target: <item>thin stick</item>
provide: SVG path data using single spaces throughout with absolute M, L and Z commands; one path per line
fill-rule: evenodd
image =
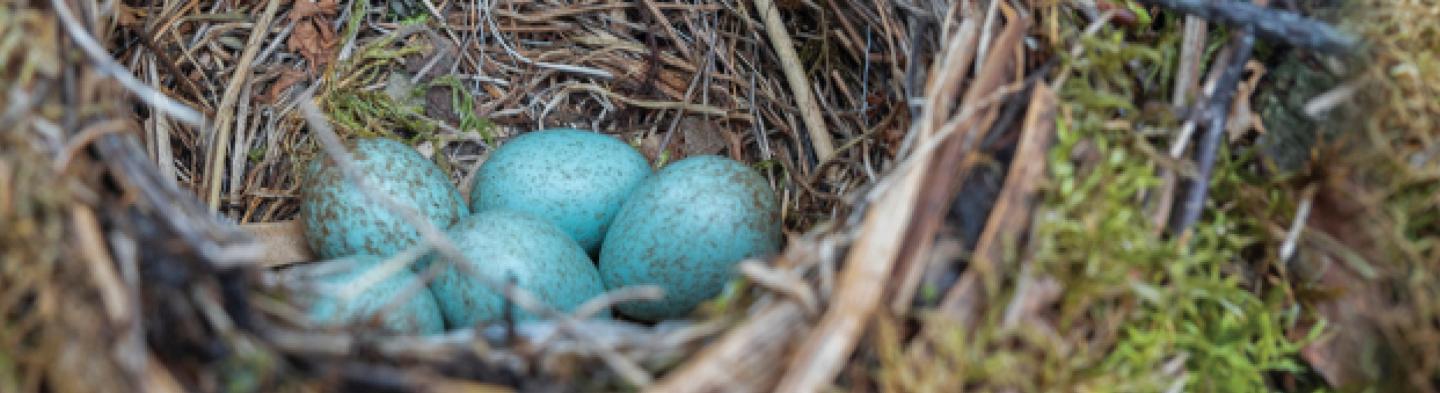
M 780 392 L 813 392 L 830 383 L 840 371 L 854 349 L 872 316 L 880 306 L 894 269 L 904 255 L 907 237 L 916 236 L 909 231 L 916 219 L 915 211 L 928 173 L 936 169 L 928 158 L 918 160 L 922 165 L 898 165 L 890 176 L 900 180 L 893 186 L 885 186 L 874 205 L 867 210 L 856 241 L 850 250 L 830 307 L 811 333 L 796 350 L 787 367 L 787 374 L 774 389 Z M 974 120 L 970 117 L 991 107 L 988 98 L 1008 88 L 987 89 L 972 87 L 966 94 L 964 106 L 948 121 L 943 121 L 952 110 L 946 105 L 935 105 L 953 99 L 953 85 L 943 82 L 931 84 L 926 91 L 927 104 L 918 120 L 913 123 L 910 132 L 921 145 L 944 140 L 947 135 L 989 126 L 987 119 Z M 955 56 L 970 57 L 965 53 L 946 53 L 931 65 L 936 80 L 956 82 L 967 66 L 956 67 L 943 60 Z M 1005 54 L 1024 30 L 1025 20 L 1011 17 L 1003 37 L 1010 43 L 998 50 Z M 986 74 L 998 73 L 987 68 L 1003 68 L 1006 58 L 994 58 L 987 66 Z M 992 74 L 985 82 L 990 88 L 999 87 L 1001 77 Z M 927 154 L 919 149 L 908 160 Z M 969 50 L 967 45 L 956 49 Z
M 986 228 L 978 240 L 972 258 L 972 269 L 983 274 L 995 272 L 1005 253 L 1007 247 L 1018 247 L 1031 218 L 1040 182 L 1044 181 L 1046 167 L 1045 156 L 1053 140 L 1056 111 L 1058 100 L 1054 92 L 1043 84 L 1037 84 L 1033 92 L 1018 146 L 1003 188 L 987 220 Z M 979 286 L 955 286 L 946 295 L 939 309 L 951 313 L 967 309 L 959 305 L 969 297 L 984 296 L 979 293 Z M 974 320 L 973 316 L 961 315 L 960 320 Z M 1029 270 L 1028 264 L 1021 270 Z
M 1294 12 L 1269 8 L 1257 3 L 1237 1 L 1180 0 L 1142 0 L 1142 3 L 1155 5 L 1220 23 L 1245 28 L 1265 39 L 1285 42 L 1298 47 L 1329 53 L 1347 53 L 1360 47 L 1361 41 L 1355 36 L 1346 33 L 1324 22 L 1303 16 Z
M 74 42 L 82 49 L 95 65 L 97 70 L 116 79 L 134 95 L 155 109 L 189 125 L 201 127 L 204 123 L 204 115 L 190 107 L 166 96 L 161 92 L 151 88 L 140 81 L 126 68 L 114 60 L 108 53 L 90 34 L 76 18 L 64 0 L 50 0 L 63 26 Z
M 1255 39 L 1250 28 L 1246 27 L 1241 30 L 1233 40 L 1234 51 L 1215 87 L 1215 94 L 1205 114 L 1208 128 L 1196 147 L 1194 160 L 1197 165 L 1198 173 L 1197 177 L 1187 182 L 1188 188 L 1178 209 L 1172 217 L 1169 226 L 1173 234 L 1182 235 L 1198 220 L 1207 198 L 1210 178 L 1225 128 L 1231 103 L 1244 66 L 1250 60 L 1250 53 Z
M 1174 196 L 1179 183 L 1178 174 L 1173 171 L 1160 168 L 1161 184 L 1151 198 L 1153 205 L 1146 210 L 1157 234 L 1165 230 L 1175 202 Z M 1197 127 L 1198 115 L 1188 117 L 1174 137 L 1168 153 L 1170 157 L 1177 160 L 1183 157 L 1187 149 Z M 1200 92 L 1201 98 L 1214 96 L 1215 88 L 1224 68 L 1222 65 L 1228 63 L 1231 52 L 1223 49 L 1213 60 L 1205 83 Z M 1193 113 L 1204 113 L 1207 100 L 1199 100 L 1191 105 Z
M 131 298 L 126 295 L 126 287 L 115 269 L 115 265 L 100 229 L 101 227 L 94 211 L 88 206 L 81 204 L 71 210 L 71 224 L 76 236 L 75 244 L 87 265 L 93 283 L 102 296 L 99 296 L 111 323 L 123 323 L 128 318 L 133 318 L 133 305 L 128 302 Z
M 771 0 L 753 0 L 765 25 L 765 29 L 780 61 L 783 70 L 810 137 L 812 146 L 818 161 L 823 161 L 834 155 L 834 143 L 825 124 L 824 119 L 816 102 L 799 58 L 795 52 L 793 43 L 777 8 Z
M 1279 259 L 1281 263 L 1288 264 L 1294 255 L 1297 248 L 1298 241 L 1306 226 L 1313 204 L 1318 187 L 1312 184 L 1303 190 L 1301 200 L 1297 208 L 1293 222 L 1284 239 L 1279 251 Z
M 650 391 L 658 393 L 747 392 L 770 391 L 774 381 L 782 370 L 778 363 L 784 356 L 792 337 L 810 328 L 811 322 L 807 320 L 802 306 L 792 301 L 778 301 L 753 314 L 742 324 L 728 331 L 725 336 L 710 344 L 701 352 L 670 373 Z
M 1200 75 L 1203 52 L 1205 48 L 1206 34 L 1208 28 L 1207 23 L 1204 19 L 1194 16 L 1185 16 L 1184 23 L 1180 62 L 1176 74 L 1172 105 L 1178 108 L 1184 106 L 1189 98 L 1190 90 L 1196 86 Z
M 228 84 L 219 106 L 215 124 L 216 130 L 209 144 L 212 152 L 208 157 L 209 175 L 204 179 L 209 185 L 207 201 L 211 210 L 218 210 L 222 183 L 223 167 L 232 126 L 232 119 L 242 88 L 249 76 L 252 63 L 261 49 L 263 40 L 268 36 L 270 26 L 279 9 L 280 0 L 270 0 L 261 16 L 254 26 L 241 57 L 234 67 L 236 71 Z
M 776 392 L 813 392 L 831 381 L 849 355 L 868 321 L 868 316 L 879 306 L 891 268 L 900 252 L 915 200 L 929 167 L 921 165 L 913 167 L 908 171 L 896 173 L 902 179 L 869 210 L 857 241 L 851 248 L 835 294 L 831 300 L 832 305 L 815 329 L 802 343 L 787 367 L 789 371 L 776 388 Z
M 653 22 L 661 26 L 666 33 L 674 42 L 676 47 L 687 60 L 693 60 L 693 53 L 672 26 L 653 0 L 641 0 L 646 9 L 654 16 Z

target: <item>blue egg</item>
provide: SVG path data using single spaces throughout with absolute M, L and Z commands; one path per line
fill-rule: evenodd
M 411 270 L 402 268 L 397 271 L 375 274 L 386 274 L 384 278 L 349 298 L 342 298 L 337 291 L 357 285 L 367 273 L 381 266 L 385 259 L 370 255 L 355 255 L 349 257 L 333 260 L 315 269 L 327 271 L 323 275 L 312 277 L 315 291 L 309 302 L 308 315 L 311 320 L 323 327 L 366 326 L 397 334 L 430 334 L 443 332 L 444 326 L 443 318 L 431 292 Z
M 551 129 L 529 133 L 516 137 L 495 150 L 474 176 L 470 197 L 471 212 L 499 209 L 528 213 L 555 224 L 593 255 L 599 247 L 607 228 L 627 196 L 652 172 L 645 158 L 633 148 L 616 138 L 597 133 L 572 129 Z
M 560 311 L 572 311 L 585 302 L 602 294 L 604 290 L 597 270 L 580 246 L 555 225 L 529 214 L 504 210 L 487 210 L 462 220 L 448 231 L 448 235 L 468 260 L 463 270 L 453 261 L 447 261 L 441 273 L 432 283 L 431 287 L 447 323 L 452 327 L 470 326 L 480 322 L 497 321 L 505 316 L 505 299 L 475 276 L 482 276 L 501 284 L 513 278 L 516 287 L 529 291 L 545 304 Z M 517 319 L 532 319 L 536 317 L 515 307 Z M 601 316 L 609 317 L 608 311 Z
M 400 215 L 385 208 L 345 178 L 339 167 L 329 159 L 315 159 L 310 164 L 303 182 L 300 215 L 305 228 L 305 236 L 312 250 L 323 259 L 360 254 L 389 256 L 418 243 L 420 236 L 418 230 L 407 223 Z M 372 138 L 353 141 L 350 151 L 359 174 L 374 191 L 412 209 L 422 217 L 440 228 L 448 227 L 467 213 L 464 200 L 445 174 L 433 163 L 408 146 L 389 139 Z
M 770 188 L 759 174 L 744 164 L 717 156 L 696 156 L 673 163 L 643 183 L 623 206 L 609 229 L 600 253 L 599 270 L 606 287 L 610 289 L 643 284 L 659 285 L 664 291 L 664 300 L 626 303 L 617 306 L 618 311 L 633 318 L 652 321 L 686 316 L 694 307 L 718 294 L 735 274 L 735 266 L 739 261 L 772 253 L 778 249 L 781 239 L 777 204 Z

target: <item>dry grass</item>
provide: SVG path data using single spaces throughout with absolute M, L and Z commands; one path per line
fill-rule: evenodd
M 147 122 L 149 149 L 174 151 L 158 164 L 200 195 L 219 194 L 210 204 L 244 223 L 288 220 L 296 210 L 293 165 L 313 153 L 313 144 L 294 115 L 294 101 L 302 91 L 313 91 L 344 135 L 383 135 L 408 139 L 429 152 L 459 181 L 474 170 L 489 145 L 519 132 L 543 127 L 570 126 L 602 130 L 636 143 L 653 158 L 720 153 L 764 167 L 785 199 L 787 227 L 798 229 L 817 223 L 847 203 L 837 197 L 871 180 L 895 152 L 883 149 L 882 130 L 903 128 L 906 118 L 883 116 L 898 109 L 900 89 L 883 77 L 896 60 L 865 55 L 863 32 L 840 29 L 805 38 L 799 59 L 816 66 L 806 71 L 818 101 L 813 110 L 801 110 L 749 2 L 638 4 L 599 1 L 567 4 L 543 2 L 445 2 L 432 9 L 421 1 L 399 1 L 412 6 L 408 15 L 365 2 L 320 2 L 319 11 L 298 18 L 283 6 L 268 35 L 252 35 L 253 28 L 220 17 L 240 12 L 261 15 L 266 1 L 219 7 L 172 1 L 150 9 L 126 9 L 133 17 L 125 36 L 161 47 L 133 46 L 119 55 L 155 84 L 174 87 L 175 96 L 215 110 L 218 133 L 178 126 L 164 118 Z M 869 4 L 856 7 L 805 9 L 799 24 L 840 23 L 870 33 L 869 53 L 884 53 L 900 37 L 888 34 Z M 848 143 L 834 160 L 820 161 L 801 118 L 821 115 L 832 133 Z M 263 46 L 252 55 L 244 40 L 258 36 Z M 255 57 L 245 72 L 234 72 L 247 53 Z M 820 165 L 841 169 L 824 177 L 817 175 Z

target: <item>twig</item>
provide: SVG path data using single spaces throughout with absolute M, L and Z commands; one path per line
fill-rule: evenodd
M 921 159 L 922 165 L 896 169 L 891 175 L 899 178 L 895 187 L 885 191 L 867 211 L 856 242 L 850 249 L 840 281 L 831 299 L 831 305 L 810 335 L 802 342 L 790 360 L 787 374 L 778 384 L 776 392 L 812 392 L 829 383 L 839 372 L 881 303 L 895 267 L 906 255 L 907 240 L 916 235 L 911 232 L 917 216 L 917 206 L 925 192 L 924 183 L 934 170 L 949 170 L 932 165 L 932 159 Z M 964 104 L 957 114 L 937 129 L 936 125 L 953 109 L 936 103 L 950 100 L 966 67 L 958 67 L 943 60 L 955 56 L 969 58 L 969 45 L 955 44 L 962 53 L 949 53 L 935 60 L 931 67 L 937 73 L 936 80 L 949 82 L 936 83 L 927 88 L 926 95 L 930 100 L 911 130 L 920 143 L 942 140 L 942 130 L 970 136 L 988 126 L 993 117 L 985 115 L 993 106 L 987 102 L 1003 86 L 1012 56 L 994 56 L 987 63 L 981 78 L 966 91 Z M 995 50 L 1007 54 L 1016 46 L 1028 23 L 1006 5 L 1007 25 Z M 942 143 L 948 147 L 955 143 L 971 145 L 974 140 L 948 140 Z
M 1204 19 L 1193 16 L 1185 16 L 1184 21 L 1183 34 L 1180 60 L 1176 74 L 1172 105 L 1178 108 L 1184 106 L 1189 98 L 1190 91 L 1198 82 L 1200 75 L 1203 53 L 1205 48 L 1207 24 Z
M 834 154 L 834 143 L 824 122 L 823 117 L 813 95 L 803 66 L 794 50 L 794 45 L 777 8 L 771 0 L 753 0 L 758 12 L 765 25 L 765 29 L 776 52 L 796 103 L 799 108 L 818 161 L 824 161 Z
M 589 83 L 572 83 L 560 87 L 567 92 L 581 90 L 601 94 L 629 105 L 650 109 L 683 109 L 684 111 L 720 117 L 727 117 L 728 113 L 725 109 L 707 105 L 678 102 L 646 100 L 627 97 L 598 85 Z
M 133 76 L 131 72 L 112 58 L 105 49 L 90 34 L 77 19 L 64 0 L 50 0 L 63 26 L 72 39 L 86 54 L 94 64 L 97 70 L 116 79 L 135 96 L 148 104 L 156 110 L 189 125 L 201 127 L 204 123 L 204 115 L 190 107 L 166 96 L 161 92 L 151 88 Z
M 180 240 L 189 245 L 199 254 L 201 260 L 219 270 L 252 264 L 263 251 L 235 227 L 221 221 L 204 207 L 202 203 L 190 193 L 180 190 L 172 179 L 161 177 L 147 160 L 143 149 L 131 138 L 117 134 L 108 134 L 101 137 L 95 145 L 104 163 L 112 168 L 110 172 L 120 179 L 120 183 L 137 193 L 145 209 L 159 210 L 164 209 L 166 214 L 156 214 L 156 218 L 165 224 Z
M 146 146 L 152 148 L 155 154 L 154 158 L 162 176 L 167 179 L 175 179 L 177 171 L 174 158 L 174 151 L 171 144 L 172 127 L 167 116 L 158 112 L 147 121 L 150 125 L 149 141 L 151 146 Z M 160 77 L 152 60 L 150 67 L 146 67 L 148 76 L 152 85 L 158 89 L 161 85 Z
M 1054 136 L 1055 117 L 1058 100 L 1055 93 L 1042 84 L 1037 84 L 1034 89 L 1020 142 L 1005 181 L 1004 187 L 987 219 L 986 228 L 976 244 L 971 263 L 972 269 L 982 274 L 991 274 L 997 271 L 996 264 L 1002 261 L 1006 247 L 1017 247 L 1030 221 L 1037 190 L 1045 175 L 1046 164 L 1045 157 Z M 961 297 L 974 294 L 953 288 L 944 298 L 941 309 L 952 310 Z M 1026 265 L 1024 271 L 1031 265 Z
M 1228 112 L 1235 95 L 1237 85 L 1246 64 L 1249 60 L 1254 41 L 1254 37 L 1249 28 L 1242 28 L 1232 40 L 1233 52 L 1215 87 L 1215 93 L 1211 98 L 1207 109 L 1202 115 L 1207 123 L 1207 130 L 1196 147 L 1194 160 L 1197 164 L 1197 177 L 1186 182 L 1187 192 L 1183 194 L 1183 201 L 1170 220 L 1170 229 L 1173 234 L 1179 235 L 1185 232 L 1199 219 L 1207 197 L 1210 178 L 1228 118 Z
M 228 84 L 217 109 L 215 126 L 216 130 L 211 135 L 209 146 L 211 153 L 206 161 L 209 168 L 205 180 L 209 187 L 207 200 L 211 210 L 218 210 L 222 185 L 224 163 L 232 126 L 232 119 L 241 91 L 249 76 L 252 63 L 261 49 L 263 40 L 269 35 L 269 28 L 279 10 L 280 0 L 270 0 L 262 14 L 255 24 L 241 57 L 234 67 L 236 71 Z
M 123 133 L 130 130 L 131 123 L 118 119 L 111 119 L 86 127 L 69 140 L 54 162 L 53 170 L 58 174 L 64 174 L 75 156 L 82 149 L 88 146 L 99 138 L 109 134 Z
M 849 251 L 837 290 L 831 300 L 832 306 L 826 313 L 815 330 L 800 345 L 788 365 L 789 372 L 780 382 L 774 391 L 783 392 L 813 392 L 833 379 L 859 339 L 871 313 L 875 311 L 881 300 L 888 276 L 898 254 L 908 225 L 915 198 L 928 167 L 918 166 L 908 171 L 894 173 L 901 179 L 895 188 L 881 197 L 868 212 L 858 240 Z
M 1223 65 L 1228 63 L 1233 51 L 1228 48 L 1219 52 L 1213 60 L 1205 82 L 1201 89 L 1202 99 L 1190 105 L 1192 113 L 1198 114 L 1188 117 L 1174 136 L 1168 152 L 1169 158 L 1180 161 L 1189 147 L 1201 116 L 1206 110 L 1207 101 L 1202 98 L 1214 96 L 1217 84 L 1224 71 Z M 1179 183 L 1179 179 L 1175 170 L 1168 170 L 1162 167 L 1159 174 L 1161 183 L 1149 199 L 1153 205 L 1147 207 L 1147 214 L 1157 234 L 1167 229 L 1166 223 L 1168 222 L 1177 199 L 1175 193 Z M 1192 168 L 1186 176 L 1195 176 L 1196 172 Z
M 581 320 L 587 320 L 604 310 L 611 308 L 616 304 L 635 301 L 652 301 L 661 300 L 664 294 L 663 289 L 654 285 L 639 285 L 637 286 L 624 287 L 604 293 L 600 296 L 588 300 L 577 307 L 573 312 L 574 318 Z
M 783 359 L 790 342 L 794 336 L 810 328 L 810 322 L 805 318 L 802 306 L 792 301 L 779 301 L 751 314 L 746 322 L 730 330 L 719 340 L 710 344 L 702 351 L 653 387 L 652 392 L 661 393 L 692 393 L 731 391 L 770 391 L 774 381 L 784 369 L 777 364 Z
M 1313 98 L 1304 105 L 1303 110 L 1304 114 L 1314 120 L 1321 120 L 1331 110 L 1343 103 L 1347 101 L 1365 85 L 1368 79 L 1355 79 L 1357 80 L 1348 81 L 1337 87 Z
M 201 90 L 196 86 L 195 82 L 184 74 L 173 60 L 155 40 L 153 34 L 142 26 L 134 26 L 128 29 L 140 37 L 140 43 L 152 53 L 156 58 L 158 63 L 165 68 L 167 72 L 171 74 L 173 78 L 179 82 L 180 86 L 196 100 L 203 104 L 205 96 Z
M 1299 206 L 1297 207 L 1294 219 L 1290 228 L 1287 232 L 1279 251 L 1279 259 L 1281 263 L 1288 264 L 1291 259 L 1294 255 L 1297 248 L 1298 241 L 1306 226 L 1313 204 L 1318 187 L 1313 184 L 1308 186 L 1303 190 Z
M 1010 6 L 1001 4 L 1005 22 L 1003 30 L 990 36 L 990 47 L 993 55 L 983 60 L 977 56 L 974 62 L 983 62 L 964 94 L 961 109 L 975 112 L 963 121 L 945 124 L 946 130 L 960 130 L 962 137 L 948 138 L 926 165 L 931 165 L 931 177 L 926 179 L 927 186 L 920 194 L 903 251 L 899 256 L 893 279 L 896 283 L 887 294 L 893 311 L 897 313 L 908 312 L 911 296 L 920 283 L 944 215 L 963 183 L 956 183 L 968 175 L 979 160 L 976 153 L 982 140 L 997 127 L 1000 106 L 986 103 L 986 97 L 996 91 L 1002 91 L 1015 80 L 1023 78 L 1023 74 L 1016 74 L 1016 47 L 1021 44 L 1023 29 L 1029 24 L 1018 16 Z M 1001 15 L 986 19 L 998 25 Z M 946 63 L 945 67 L 962 67 L 966 66 Z M 1025 98 L 1020 97 L 1016 107 L 1023 105 Z M 1028 83 L 1018 82 L 1022 87 Z
M 653 0 L 641 0 L 641 2 L 649 12 L 653 15 L 652 21 L 661 26 L 667 35 L 673 40 L 676 47 L 687 60 L 693 61 L 693 54 L 685 42 L 670 23 L 668 18 L 664 15 Z
M 609 80 L 614 78 L 612 73 L 603 70 L 587 67 L 553 63 L 533 60 L 521 54 L 512 47 L 502 36 L 501 30 L 493 17 L 493 12 L 483 12 L 486 20 L 498 43 L 504 50 L 508 54 L 521 62 L 543 68 L 564 72 L 587 75 L 596 78 Z M 485 8 L 489 8 L 493 5 L 489 2 L 484 2 Z
M 759 261 L 743 261 L 739 266 L 739 270 L 742 275 L 757 285 L 786 296 L 799 303 L 803 308 L 807 316 L 816 315 L 820 309 L 820 303 L 814 290 L 799 276 L 783 270 L 773 268 Z
M 1298 47 L 1332 53 L 1344 53 L 1358 48 L 1360 43 L 1359 39 L 1343 32 L 1326 23 L 1302 16 L 1294 12 L 1268 8 L 1253 3 L 1241 1 L 1175 0 L 1142 0 L 1142 2 L 1167 8 L 1204 19 L 1239 27 L 1253 29 L 1254 34 L 1266 39 L 1285 42 Z
M 701 83 L 702 76 L 707 75 L 715 58 L 715 47 L 711 46 L 701 66 L 692 78 L 680 103 L 684 105 L 689 105 L 696 89 L 702 86 L 709 86 L 709 83 Z M 685 115 L 685 106 L 677 109 L 668 128 L 657 149 L 658 152 L 665 152 L 668 147 L 670 142 L 679 123 Z
M 111 323 L 122 324 L 129 318 L 134 318 L 132 308 L 135 306 L 127 302 L 132 299 L 127 295 L 126 287 L 115 269 L 115 265 L 101 232 L 101 227 L 94 211 L 86 205 L 78 204 L 71 210 L 71 226 L 75 233 L 76 247 L 86 264 L 93 283 L 100 293 L 100 299 Z

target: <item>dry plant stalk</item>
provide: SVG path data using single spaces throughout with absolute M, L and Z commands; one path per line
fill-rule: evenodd
M 206 160 L 210 175 L 206 178 L 209 184 L 207 201 L 211 209 L 219 210 L 222 173 L 227 156 L 226 150 L 230 143 L 230 136 L 234 122 L 233 115 L 242 90 L 249 78 L 251 65 L 261 49 L 263 40 L 269 35 L 269 28 L 279 10 L 280 0 L 269 0 L 263 12 L 257 21 L 246 44 L 245 49 L 236 65 L 237 70 L 228 83 L 223 96 L 217 108 L 218 112 L 215 119 L 214 126 L 208 146 L 211 152 Z
M 799 59 L 794 50 L 794 45 L 779 14 L 778 9 L 771 0 L 753 0 L 758 12 L 766 27 L 766 31 L 781 62 L 781 66 L 789 83 L 791 93 L 799 107 L 817 157 L 822 162 L 830 159 L 834 153 L 834 143 L 830 135 L 811 90 L 809 80 Z
M 975 262 L 989 267 L 1002 263 L 1005 249 L 1019 246 L 1030 220 L 1040 185 L 1045 179 L 1046 173 L 1047 153 L 1055 136 L 1055 127 L 1058 99 L 1053 91 L 1043 84 L 1036 84 L 1032 94 L 1017 150 L 1006 178 L 1005 186 L 990 213 L 985 230 L 977 243 L 973 258 Z
M 940 73 L 934 83 L 938 85 L 934 99 L 927 108 L 946 108 L 952 105 L 953 97 L 959 95 L 962 81 L 967 74 L 962 71 L 970 69 L 981 37 L 978 33 L 980 21 L 973 17 L 963 19 L 958 30 L 948 44 L 943 62 L 954 70 Z M 899 280 L 890 295 L 891 302 L 889 306 L 897 313 L 903 313 L 911 303 L 911 296 L 918 287 L 924 270 L 922 261 L 925 253 L 917 252 L 912 248 L 912 256 L 906 257 L 902 254 L 902 260 L 895 273 Z M 929 118 L 931 131 L 943 127 L 943 117 L 937 114 Z
M 713 392 L 719 391 L 740 392 L 758 392 L 769 391 L 785 369 L 780 364 L 793 345 L 792 338 L 809 329 L 811 324 L 801 306 L 791 301 L 778 301 L 748 317 L 746 322 L 732 329 L 721 339 L 708 345 L 678 369 L 671 372 L 649 390 L 656 393 Z
M 988 129 L 995 116 L 994 102 L 988 99 L 1013 77 L 1005 75 L 1014 69 L 1012 55 L 1028 22 L 1005 5 L 1008 24 L 993 48 L 995 55 L 988 58 L 955 114 L 947 114 L 951 106 L 945 104 L 966 68 L 940 61 L 931 67 L 936 70 L 937 80 L 953 82 L 932 84 L 926 96 L 930 101 L 912 133 L 917 133 L 917 144 L 940 143 L 940 153 L 932 157 L 924 155 L 933 150 L 917 149 L 922 163 L 890 174 L 899 179 L 893 188 L 886 189 L 867 212 L 856 242 L 847 255 L 841 279 L 825 315 L 793 355 L 785 377 L 775 390 L 786 392 L 812 392 L 828 385 L 840 371 L 878 308 L 890 281 L 876 278 L 891 277 L 895 264 L 907 260 L 906 253 L 918 238 L 926 243 L 933 239 L 933 232 L 916 231 L 916 220 L 934 211 L 920 212 L 916 206 L 925 202 L 917 198 L 935 193 L 934 189 L 948 182 L 934 182 L 927 174 L 940 173 L 944 176 L 953 176 L 949 166 L 932 167 L 930 159 L 954 163 L 965 155 Z M 955 56 L 968 57 L 968 46 L 963 43 L 946 45 L 961 53 L 947 53 L 939 59 Z
M 944 126 L 961 133 L 961 137 L 946 140 L 930 164 L 934 166 L 937 178 L 927 181 L 929 187 L 920 197 L 909 232 L 904 254 L 900 257 L 901 268 L 897 276 L 900 281 L 895 288 L 892 306 L 897 313 L 907 310 L 922 271 L 923 262 L 929 257 L 945 211 L 959 190 L 956 186 L 970 171 L 978 160 L 977 153 L 979 143 L 991 130 L 999 114 L 999 107 L 994 102 L 997 95 L 1007 94 L 1022 75 L 1014 75 L 1016 62 L 1024 58 L 1017 52 L 1020 36 L 1028 25 L 1028 20 L 1017 15 L 1008 5 L 1000 5 L 1007 22 L 1001 34 L 990 42 L 991 55 L 985 58 L 975 79 L 967 90 L 960 106 L 962 111 L 974 113 L 967 117 L 952 119 Z
M 966 272 L 958 284 L 947 293 L 941 304 L 940 309 L 967 324 L 976 320 L 976 313 L 984 299 L 979 282 L 980 274 L 995 273 L 995 268 L 1003 259 L 1005 250 L 1019 248 L 1030 223 L 1040 184 L 1044 179 L 1047 160 L 1046 154 L 1055 135 L 1054 129 L 1058 103 L 1055 93 L 1044 84 L 1037 84 L 1034 88 L 1017 150 L 1006 178 L 1005 185 L 997 199 L 973 253 L 972 263 L 989 266 L 989 269 L 973 269 Z

